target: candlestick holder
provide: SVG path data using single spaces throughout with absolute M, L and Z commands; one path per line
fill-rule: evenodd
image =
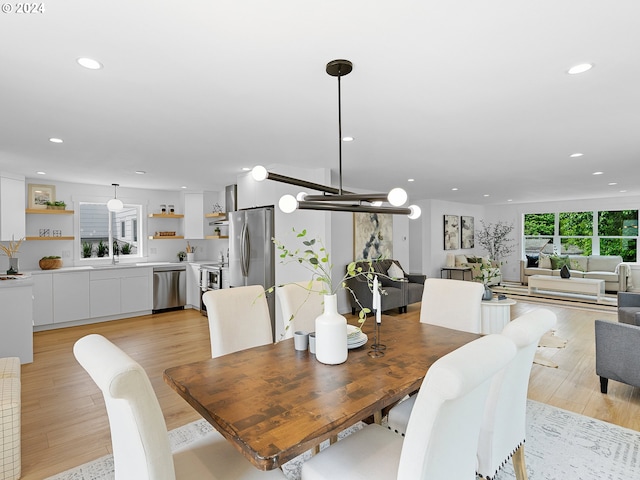
M 380 330 L 381 322 L 375 321 L 374 339 L 374 343 L 372 344 L 371 349 L 368 353 L 369 356 L 374 357 L 381 357 L 385 355 L 384 350 L 386 349 L 386 345 L 380 343 Z M 374 309 L 374 318 L 376 318 L 376 312 Z

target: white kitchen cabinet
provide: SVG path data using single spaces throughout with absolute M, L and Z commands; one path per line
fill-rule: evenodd
M 33 362 L 33 333 L 32 320 L 33 316 L 32 303 L 32 279 L 23 279 L 19 280 L 4 280 L 0 289 L 0 305 L 2 305 L 2 313 L 0 317 L 0 357 L 19 357 L 21 364 Z
M 150 284 L 152 280 L 152 268 L 139 267 L 135 268 L 119 268 L 90 271 L 90 278 L 91 318 L 125 314 L 152 309 L 152 297 Z
M 111 271 L 92 271 L 90 274 L 90 316 L 93 318 L 120 314 L 121 309 L 120 298 L 120 278 Z
M 204 197 L 203 193 L 184 193 L 184 237 L 187 239 L 204 239 Z
M 54 323 L 53 314 L 53 275 L 50 273 L 42 273 L 44 274 L 33 275 L 33 325 L 46 325 Z
M 190 306 L 196 309 L 200 309 L 200 298 L 201 294 L 200 283 L 200 264 L 194 263 L 190 263 L 186 271 L 187 277 L 186 285 L 187 295 L 186 301 L 188 306 Z
M 25 237 L 26 226 L 25 211 L 25 177 L 8 173 L 0 172 L 0 241 L 5 241 L 18 240 Z
M 54 323 L 63 323 L 82 319 L 86 319 L 90 317 L 90 273 L 87 271 L 79 272 L 64 272 L 53 274 L 53 319 Z
M 153 298 L 152 289 L 153 275 L 152 268 L 135 268 L 127 271 L 127 275 L 125 275 L 121 278 L 120 289 L 120 297 L 121 313 L 130 313 L 148 310 L 152 310 L 153 306 Z

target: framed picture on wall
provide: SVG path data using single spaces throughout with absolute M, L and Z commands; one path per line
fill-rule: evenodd
M 474 248 L 474 216 L 461 216 L 461 249 L 469 249 Z
M 354 213 L 354 259 L 359 260 L 373 260 L 381 257 L 386 258 L 393 258 L 393 215 L 389 214 L 367 213 Z
M 33 209 L 47 209 L 47 202 L 55 202 L 55 186 L 51 185 L 28 184 L 28 208 Z
M 444 215 L 444 250 L 454 250 L 459 249 L 460 239 L 459 216 L 455 215 Z

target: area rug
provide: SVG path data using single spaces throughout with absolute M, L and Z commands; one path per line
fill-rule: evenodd
M 529 400 L 527 410 L 527 439 L 525 445 L 525 458 L 529 480 L 623 480 L 640 479 L 640 432 L 620 427 L 544 404 Z M 51 480 L 114 480 L 113 458 L 109 455 L 46 479 Z M 213 428 L 204 420 L 200 420 L 169 432 L 172 448 L 187 444 L 211 432 Z M 289 480 L 299 480 L 301 464 L 312 455 L 307 452 L 284 465 L 283 471 Z M 498 474 L 495 480 L 510 480 L 516 477 L 509 461 Z M 339 435 L 340 439 L 363 426 L 359 424 Z M 321 448 L 329 446 L 326 441 Z

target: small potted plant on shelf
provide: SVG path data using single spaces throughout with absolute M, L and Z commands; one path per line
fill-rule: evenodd
M 180 262 L 182 262 L 186 259 L 187 255 L 186 252 L 182 251 L 179 251 L 177 254 L 177 256 Z
M 66 203 L 63 201 L 46 201 L 47 209 L 61 210 L 65 210 L 66 208 Z
M 123 255 L 128 255 L 132 253 L 132 245 L 129 243 L 124 243 L 121 248 L 121 249 L 120 253 Z

